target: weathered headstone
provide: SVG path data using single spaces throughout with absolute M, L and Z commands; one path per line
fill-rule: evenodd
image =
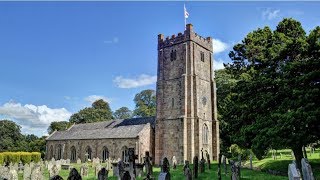
M 24 165 L 23 180 L 31 180 L 31 169 L 29 165 L 30 164 L 26 164 Z
M 77 160 L 77 164 L 81 164 L 81 159 L 78 158 Z
M 135 159 L 137 159 L 136 155 L 135 154 L 134 148 L 129 148 L 129 153 L 128 151 L 129 159 L 129 170 L 130 176 L 134 178 L 136 177 L 136 173 L 135 168 L 136 170 L 135 165 Z
M 288 176 L 289 180 L 300 180 L 300 176 L 299 172 L 298 172 L 295 164 L 293 163 L 292 163 L 288 165 Z
M 15 169 L 11 169 L 13 170 L 10 170 L 9 175 L 10 173 L 10 180 L 18 180 L 18 174 L 16 170 Z
M 61 176 L 57 175 L 54 176 L 49 179 L 52 180 L 63 180 L 63 178 Z
M 176 157 L 174 155 L 172 158 L 173 169 L 176 169 L 177 161 Z
M 224 174 L 226 175 L 228 173 L 227 170 L 227 161 L 226 156 L 222 155 L 221 160 L 222 158 L 222 162 L 224 169 Z
M 81 166 L 80 171 L 81 177 L 88 177 L 88 171 L 89 169 L 87 163 L 85 163 Z
M 42 173 L 41 168 L 39 165 L 34 165 L 32 169 L 31 176 L 31 180 L 44 180 L 44 177 Z
M 211 164 L 210 160 L 210 156 L 208 152 L 206 152 L 206 156 L 208 165 L 208 169 L 211 169 L 210 162 Z
M 102 168 L 98 173 L 98 180 L 107 180 L 108 178 L 108 170 L 107 172 L 106 168 Z
M 82 180 L 82 177 L 81 176 L 75 168 L 72 168 L 70 172 L 69 173 L 68 179 L 66 180 Z
M 205 160 L 203 154 L 203 149 L 201 149 L 201 154 L 200 167 L 200 173 L 204 173 L 205 171 Z
M 124 167 L 124 163 L 121 159 L 117 164 L 117 168 L 118 172 L 117 171 L 118 178 L 122 179 L 124 175 L 125 171 Z
M 311 166 L 308 161 L 307 159 L 303 158 L 302 158 L 301 162 L 302 170 L 303 180 L 313 180 L 315 179 L 313 174 Z
M 234 180 L 239 180 L 240 178 L 239 170 L 240 168 L 238 163 L 231 160 L 230 159 L 229 163 L 231 166 L 231 179 Z
M 8 167 L 0 166 L 0 179 L 9 179 L 10 177 L 10 171 Z
M 158 180 L 169 180 L 171 179 L 170 172 L 170 167 L 168 159 L 165 157 L 162 162 L 161 171 L 158 177 Z
M 148 175 L 150 175 L 151 178 L 153 172 L 152 171 L 152 162 L 151 164 L 152 158 L 150 156 L 148 151 L 146 151 L 145 153 L 144 162 L 147 176 Z
M 185 161 L 185 164 L 183 170 L 184 170 L 184 174 L 186 178 L 186 180 L 192 180 L 192 173 L 189 165 L 189 161 Z
M 102 168 L 101 164 L 97 164 L 95 167 L 95 176 L 97 177 L 99 172 Z
M 198 178 L 198 163 L 199 165 L 198 161 L 198 157 L 196 155 L 193 159 L 193 166 L 194 164 L 193 170 L 194 178 Z
M 57 165 L 53 165 L 51 169 L 49 169 L 49 174 L 50 178 L 55 176 L 58 175 L 59 175 L 59 170 Z
M 70 159 L 67 159 L 66 162 L 66 164 L 70 164 Z
M 120 179 L 123 180 L 131 180 L 130 172 L 129 171 L 125 171 L 122 178 Z

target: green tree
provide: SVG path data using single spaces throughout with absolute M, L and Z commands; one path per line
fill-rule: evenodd
M 132 112 L 133 111 L 129 110 L 130 109 L 126 107 L 122 107 L 118 109 L 114 112 L 114 113 L 113 115 L 115 119 L 127 119 L 132 117 Z
M 19 142 L 23 140 L 24 139 L 22 134 L 21 133 L 21 127 L 14 122 L 9 120 L 0 120 L 0 152 L 7 151 L 15 151 L 20 149 L 19 145 L 18 147 Z
M 156 114 L 156 94 L 154 90 L 150 90 L 144 90 L 139 93 L 135 95 L 134 101 L 136 105 L 135 108 L 133 115 L 137 117 L 142 117 L 155 116 Z
M 51 123 L 47 130 L 49 134 L 53 133 L 56 129 L 57 131 L 66 130 L 70 125 L 70 123 L 66 121 L 53 121 L 55 122 L 51 122 Z
M 112 112 L 109 106 L 109 104 L 101 99 L 96 101 L 92 104 L 92 107 L 87 107 L 72 115 L 69 120 L 70 123 L 77 123 L 75 124 L 84 123 L 88 123 L 95 122 L 104 121 L 108 120 L 113 119 Z
M 291 148 L 294 152 L 297 163 L 299 169 L 301 170 L 302 146 L 315 142 L 320 139 L 320 128 L 318 118 L 320 115 L 319 103 L 320 69 L 319 51 L 320 53 L 320 32 L 318 26 L 307 36 L 301 25 L 298 21 L 291 19 L 284 19 L 278 24 L 277 29 L 273 31 L 268 27 L 250 32 L 241 43 L 235 45 L 229 55 L 233 62 L 226 67 L 228 73 L 238 80 L 235 86 L 231 90 L 231 100 L 228 105 L 228 109 L 222 114 L 228 124 L 232 143 L 236 143 L 242 148 L 251 148 L 258 158 L 262 158 L 270 148 L 276 149 L 281 148 Z

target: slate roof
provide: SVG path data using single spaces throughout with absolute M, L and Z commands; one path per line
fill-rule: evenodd
M 154 129 L 155 121 L 155 117 L 145 117 L 143 118 L 137 118 L 118 120 L 114 120 L 92 123 L 78 124 L 74 125 L 67 130 L 63 131 L 56 131 L 47 138 L 47 140 L 69 140 L 92 139 L 103 139 L 126 138 L 136 138 L 140 132 L 146 125 L 148 122 Z

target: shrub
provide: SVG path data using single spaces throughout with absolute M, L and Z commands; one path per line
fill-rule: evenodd
M 41 159 L 41 153 L 37 152 L 32 152 L 31 154 L 31 158 L 33 162 L 39 162 Z
M 39 162 L 41 159 L 41 153 L 37 152 L 2 152 L 4 153 L 0 153 L 0 164 L 7 163 L 19 163 L 20 161 L 24 164 L 29 163 L 32 161 L 35 162 Z
M 238 145 L 234 144 L 232 146 L 231 144 L 230 150 L 231 148 L 231 153 L 232 159 L 237 159 L 239 155 L 241 155 L 241 159 L 244 160 L 248 160 L 251 152 L 249 151 L 251 150 L 245 149 L 241 149 Z

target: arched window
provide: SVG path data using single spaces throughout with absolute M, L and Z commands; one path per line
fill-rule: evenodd
M 71 155 L 70 159 L 73 163 L 74 162 L 77 160 L 76 153 L 76 149 L 73 145 L 71 148 Z
M 84 155 L 88 158 L 86 159 L 92 159 L 92 148 L 91 150 L 90 146 L 87 146 L 86 150 L 86 154 Z
M 57 160 L 63 159 L 62 158 L 62 146 L 60 143 L 58 146 L 58 150 L 57 154 L 58 152 L 57 156 Z
M 54 157 L 53 151 L 53 147 L 52 144 L 49 148 L 49 153 L 48 151 L 49 155 L 48 158 L 51 159 Z
M 129 160 L 128 155 L 128 149 L 125 145 L 123 148 L 122 146 L 122 161 L 127 162 L 128 162 L 128 158 Z
M 208 144 L 208 136 L 209 132 L 208 127 L 205 123 L 203 126 L 203 137 L 202 141 L 203 139 L 203 144 Z
M 108 159 L 109 157 L 109 152 L 106 146 L 103 147 L 102 158 L 103 162 L 104 161 Z

